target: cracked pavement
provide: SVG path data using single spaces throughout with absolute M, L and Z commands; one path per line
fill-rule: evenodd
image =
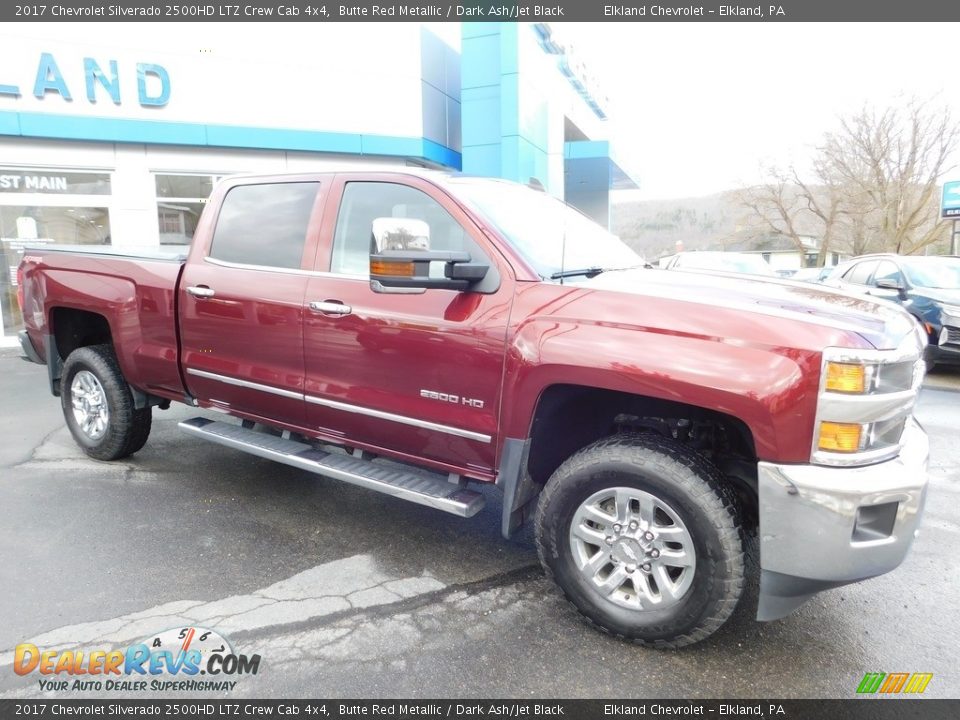
M 953 660 L 960 630 L 960 603 L 952 574 L 960 548 L 960 393 L 960 371 L 941 371 L 922 396 L 917 415 L 932 438 L 931 483 L 921 535 L 905 564 L 892 574 L 816 596 L 796 614 L 775 623 L 754 623 L 755 584 L 751 585 L 730 623 L 708 642 L 677 652 L 651 651 L 610 639 L 583 625 L 539 570 L 529 528 L 512 543 L 499 538 L 500 495 L 493 487 L 484 489 L 488 508 L 466 520 L 285 467 L 181 435 L 176 422 L 201 413 L 182 407 L 154 413 L 154 430 L 145 449 L 126 462 L 102 463 L 85 458 L 64 427 L 58 400 L 47 395 L 45 369 L 0 352 L 0 390 L 5 401 L 0 421 L 0 659 L 0 697 L 46 697 L 34 675 L 23 679 L 12 672 L 12 650 L 20 642 L 67 650 L 122 647 L 167 629 L 190 625 L 214 628 L 229 639 L 237 652 L 263 656 L 259 674 L 241 677 L 232 693 L 184 693 L 182 697 L 651 697 L 851 697 L 864 671 L 934 672 L 927 697 L 960 697 L 960 678 Z M 67 691 L 61 697 L 97 697 L 102 695 Z

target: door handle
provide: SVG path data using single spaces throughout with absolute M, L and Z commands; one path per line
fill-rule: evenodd
M 342 316 L 350 314 L 352 310 L 351 306 L 342 303 L 338 301 L 312 301 L 308 303 L 309 309 L 326 315 L 337 316 Z
M 185 291 L 192 296 L 201 299 L 211 298 L 215 296 L 215 291 L 209 287 L 203 286 L 188 286 Z

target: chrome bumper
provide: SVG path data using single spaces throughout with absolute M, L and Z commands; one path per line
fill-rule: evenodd
M 849 469 L 808 465 L 779 465 L 760 461 L 758 482 L 761 583 L 757 620 L 774 620 L 790 613 L 816 592 L 880 575 L 896 568 L 904 559 L 916 535 L 925 499 L 929 445 L 924 430 L 911 417 L 905 426 L 902 451 L 896 458 L 877 464 Z

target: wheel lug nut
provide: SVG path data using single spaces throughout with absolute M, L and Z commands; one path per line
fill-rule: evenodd
M 636 565 L 627 565 L 626 568 L 627 572 L 632 573 L 636 571 Z
M 660 551 L 656 549 L 652 549 L 649 554 L 651 558 L 657 559 L 660 555 Z
M 639 524 L 635 521 L 631 521 L 629 525 L 630 529 L 634 530 L 638 529 Z
M 616 524 L 613 526 L 613 530 L 618 533 L 621 532 L 622 528 L 622 526 L 618 524 Z
M 614 540 L 614 537 L 610 536 L 606 536 L 605 540 L 608 545 L 613 544 Z
M 643 563 L 645 564 L 641 565 L 641 569 L 645 572 L 650 572 L 652 568 L 651 564 L 649 563 Z
M 652 532 L 648 531 L 644 533 L 644 539 L 648 541 L 653 540 L 654 536 Z

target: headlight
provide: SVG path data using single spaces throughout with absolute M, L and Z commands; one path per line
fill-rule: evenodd
M 955 320 L 960 319 L 960 306 L 941 303 L 939 304 L 942 314 Z
M 860 465 L 889 459 L 899 454 L 902 431 L 915 403 L 918 391 L 924 375 L 924 364 L 921 358 L 926 339 L 918 332 L 909 335 L 898 349 L 881 351 L 829 348 L 824 350 L 821 383 L 811 458 L 813 463 L 829 465 Z

